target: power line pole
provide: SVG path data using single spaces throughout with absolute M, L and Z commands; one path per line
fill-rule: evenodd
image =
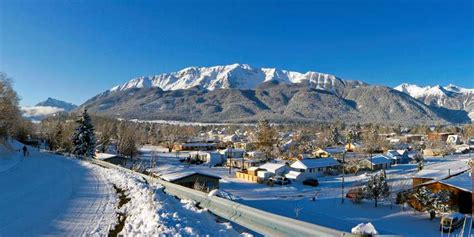
M 342 192 L 341 199 L 341 204 L 345 203 L 344 202 L 344 190 L 345 174 L 345 161 L 346 151 L 343 152 L 342 170 L 342 175 L 341 192 Z

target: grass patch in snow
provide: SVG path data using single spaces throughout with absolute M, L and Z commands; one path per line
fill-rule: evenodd
M 109 231 L 108 236 L 111 237 L 116 237 L 123 230 L 125 223 L 127 217 L 125 213 L 121 212 L 117 212 L 118 217 L 118 221 L 114 228 Z M 118 209 L 119 210 L 120 210 L 122 206 L 128 203 L 131 199 L 126 195 L 124 190 L 118 187 L 114 184 L 113 186 L 119 198 Z

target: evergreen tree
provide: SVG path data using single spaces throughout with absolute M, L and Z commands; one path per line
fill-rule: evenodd
M 81 118 L 76 121 L 79 124 L 74 133 L 72 139 L 74 147 L 73 149 L 73 153 L 80 156 L 90 157 L 94 157 L 95 153 L 96 140 L 94 131 L 94 127 L 91 120 L 86 108 L 83 113 Z
M 271 126 L 268 120 L 264 119 L 263 119 L 258 122 L 257 127 L 256 137 L 257 141 L 257 147 L 265 153 L 267 157 L 267 159 L 272 150 L 272 148 L 276 141 L 276 132 Z
M 368 199 L 373 199 L 375 202 L 375 206 L 376 208 L 378 204 L 378 200 L 389 196 L 389 187 L 386 181 L 385 176 L 381 173 L 377 173 L 379 174 L 376 174 L 370 178 L 367 184 L 364 188 L 364 190 Z
M 337 145 L 341 140 L 341 136 L 337 127 L 336 126 L 332 129 L 329 140 L 332 146 L 333 145 Z

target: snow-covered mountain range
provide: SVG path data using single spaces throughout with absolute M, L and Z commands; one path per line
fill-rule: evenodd
M 428 105 L 445 108 L 459 110 L 463 110 L 467 112 L 470 118 L 474 121 L 474 89 L 463 88 L 455 85 L 450 84 L 446 86 L 442 86 L 438 85 L 421 87 L 413 84 L 404 83 L 394 88 L 394 89 L 405 93 L 423 102 Z
M 126 83 L 114 87 L 109 91 L 121 91 L 133 88 L 145 88 L 158 87 L 165 91 L 172 90 L 187 89 L 198 86 L 211 91 L 217 89 L 226 89 L 230 88 L 237 89 L 253 89 L 265 82 L 272 81 L 276 81 L 284 83 L 297 83 L 308 82 L 312 87 L 321 89 L 332 90 L 339 85 L 344 85 L 348 83 L 359 85 L 364 85 L 365 83 L 358 81 L 349 81 L 343 80 L 333 75 L 311 71 L 304 73 L 273 68 L 254 68 L 247 64 L 233 64 L 229 65 L 208 67 L 189 67 L 176 72 L 169 73 L 153 76 L 135 78 Z

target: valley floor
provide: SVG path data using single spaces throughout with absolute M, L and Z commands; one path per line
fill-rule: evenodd
M 186 157 L 188 153 L 168 153 L 163 149 L 156 149 L 146 148 L 142 150 L 141 160 L 146 164 L 150 156 L 155 156 L 158 163 L 156 170 L 167 170 L 182 166 L 199 171 L 216 175 L 221 177 L 220 188 L 231 200 L 269 212 L 336 229 L 349 232 L 356 224 L 371 222 L 380 234 L 395 234 L 407 236 L 441 236 L 439 230 L 439 217 L 431 221 L 426 213 L 415 212 L 409 208 L 394 204 L 389 201 L 381 201 L 376 209 L 373 201 L 366 200 L 359 204 L 355 204 L 348 200 L 341 204 L 341 176 L 331 176 L 319 177 L 319 187 L 306 186 L 298 182 L 282 186 L 276 185 L 272 187 L 262 184 L 248 182 L 235 178 L 235 169 L 229 175 L 229 169 L 224 167 L 209 167 L 205 165 L 184 165 L 179 161 L 180 157 Z M 386 171 L 391 188 L 395 190 L 411 187 L 411 179 L 417 171 L 417 164 L 403 164 L 394 166 Z M 448 170 L 454 171 L 465 166 L 470 158 L 468 155 L 426 158 L 425 170 L 441 166 Z M 357 175 L 348 175 L 345 179 L 345 193 L 351 188 L 363 185 L 370 177 L 363 172 Z M 464 234 L 469 232 L 467 225 Z M 454 234 L 459 233 L 461 229 L 457 229 Z M 391 199 L 396 199 L 394 194 Z

